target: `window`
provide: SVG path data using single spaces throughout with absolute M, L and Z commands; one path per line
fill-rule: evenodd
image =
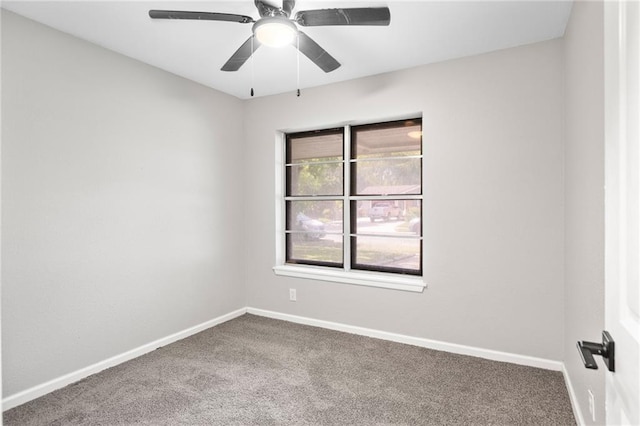
M 424 287 L 422 280 L 422 133 L 421 118 L 381 123 L 349 126 L 315 131 L 285 134 L 284 140 L 283 189 L 281 199 L 283 222 L 280 227 L 282 255 L 275 273 L 396 288 L 420 290 Z M 299 275 L 287 272 L 297 271 Z

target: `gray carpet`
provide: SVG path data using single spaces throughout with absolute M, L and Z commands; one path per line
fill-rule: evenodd
M 88 378 L 4 413 L 4 425 L 357 425 L 575 425 L 566 389 L 561 373 L 442 352 L 249 315 L 245 315 Z

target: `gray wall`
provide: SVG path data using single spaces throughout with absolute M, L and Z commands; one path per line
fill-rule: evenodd
M 2 339 L 5 395 L 10 395 L 245 306 L 245 292 L 237 274 L 244 262 L 239 257 L 243 236 L 241 183 L 243 178 L 242 102 L 236 99 L 3 11 L 2 18 Z
M 293 93 L 247 100 L 245 112 L 246 156 L 246 195 L 251 204 L 245 213 L 247 240 L 245 258 L 251 260 L 247 265 L 248 306 L 448 342 L 562 361 L 563 353 L 563 79 L 562 40 L 557 40 L 303 91 L 299 99 Z M 423 294 L 277 276 L 272 273 L 275 256 L 275 134 L 278 129 L 304 129 L 328 126 L 348 120 L 376 120 L 422 111 L 424 121 L 426 190 L 425 241 L 427 290 Z M 297 303 L 288 302 L 288 288 L 297 288 Z
M 565 320 L 564 362 L 573 386 L 583 417 L 587 424 L 592 424 L 588 401 L 588 389 L 592 390 L 596 399 L 596 423 L 604 424 L 604 370 L 587 370 L 583 366 L 575 345 L 578 340 L 600 341 L 600 334 L 604 326 L 604 31 L 603 6 L 602 2 L 579 1 L 574 4 L 570 20 L 565 35 L 565 99 L 566 107 L 565 142 L 565 297 Z

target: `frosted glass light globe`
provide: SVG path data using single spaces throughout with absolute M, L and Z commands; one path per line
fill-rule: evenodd
M 282 47 L 291 44 L 294 40 L 297 34 L 297 28 L 294 23 L 285 18 L 279 17 L 266 17 L 268 18 L 263 18 L 254 24 L 253 29 L 254 35 L 261 44 L 271 47 Z

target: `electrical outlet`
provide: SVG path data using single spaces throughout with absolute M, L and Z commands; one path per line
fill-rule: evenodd
M 589 402 L 589 411 L 592 417 L 592 421 L 594 422 L 596 421 L 595 406 L 595 398 L 592 391 L 588 388 Z
M 290 301 L 295 301 L 297 300 L 296 289 L 289 289 L 289 297 Z

